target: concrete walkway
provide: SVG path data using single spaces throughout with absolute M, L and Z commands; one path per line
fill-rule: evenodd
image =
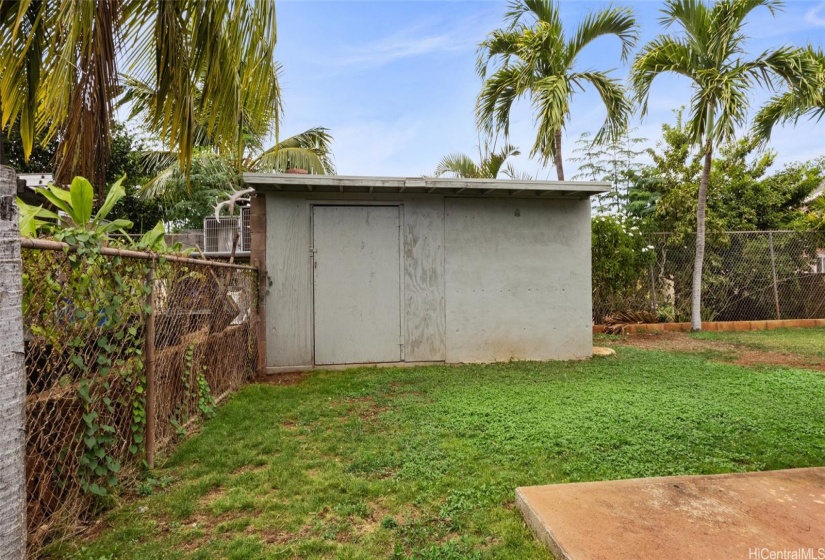
M 558 560 L 635 559 L 654 560 L 707 559 L 736 560 L 790 559 L 795 558 L 825 559 L 825 468 L 807 468 L 766 472 L 700 476 L 684 476 L 525 487 L 516 489 L 516 503 L 533 532 L 550 547 Z

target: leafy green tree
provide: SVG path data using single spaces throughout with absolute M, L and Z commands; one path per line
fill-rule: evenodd
M 274 0 L 230 1 L 177 0 L 173 2 L 148 2 L 141 0 L 101 0 L 93 3 L 73 0 L 10 0 L 0 3 L 0 129 L 18 121 L 25 157 L 31 155 L 36 138 L 46 143 L 59 139 L 55 171 L 57 183 L 66 184 L 76 175 L 87 176 L 96 187 L 100 200 L 104 194 L 112 134 L 113 107 L 120 90 L 120 71 L 127 70 L 134 77 L 152 85 L 157 97 L 146 124 L 162 132 L 163 141 L 178 154 L 181 168 L 188 171 L 195 148 L 196 112 L 207 125 L 204 131 L 211 142 L 226 148 L 239 145 L 245 120 L 270 122 L 280 108 L 280 96 L 274 52 L 276 36 Z
M 646 151 L 637 147 L 647 139 L 631 136 L 632 130 L 625 131 L 601 143 L 592 142 L 590 133 L 583 133 L 576 142 L 577 148 L 573 151 L 578 155 L 571 160 L 579 163 L 577 174 L 573 176 L 573 180 L 605 181 L 611 183 L 612 187 L 610 192 L 600 195 L 596 198 L 600 212 L 626 213 L 628 201 L 627 194 L 643 164 L 638 160 Z
M 505 16 L 507 27 L 493 31 L 479 46 L 478 74 L 485 80 L 476 105 L 476 114 L 479 127 L 490 135 L 501 131 L 506 139 L 509 133 L 512 104 L 522 97 L 530 97 L 538 130 L 530 155 L 539 157 L 543 165 L 554 159 L 558 180 L 564 180 L 562 149 L 562 132 L 570 118 L 570 106 L 573 95 L 589 84 L 598 92 L 607 112 L 605 123 L 594 140 L 599 141 L 625 130 L 630 108 L 621 82 L 604 71 L 574 69 L 581 51 L 599 37 L 613 35 L 620 38 L 622 59 L 626 61 L 638 38 L 637 24 L 630 9 L 618 7 L 611 7 L 588 14 L 572 35 L 566 35 L 562 25 L 558 4 L 552 0 L 512 0 Z
M 111 217 L 126 219 L 134 223 L 134 230 L 139 233 L 144 233 L 153 227 L 157 222 L 166 220 L 165 211 L 162 204 L 156 200 L 142 198 L 138 196 L 140 187 L 149 179 L 144 161 L 145 143 L 123 124 L 116 121 L 113 125 L 113 134 L 111 142 L 110 160 L 107 166 L 107 195 L 112 184 L 125 175 L 123 183 L 124 195 L 110 212 Z M 6 139 L 7 164 L 20 173 L 52 173 L 58 144 L 56 139 L 46 144 L 35 144 L 27 161 L 24 155 L 22 139 L 17 128 L 13 127 Z M 95 204 L 103 202 L 98 196 Z
M 122 123 L 114 122 L 109 163 L 107 167 L 107 185 L 111 185 L 124 176 L 123 183 L 124 195 L 112 209 L 111 216 L 115 218 L 122 218 L 133 222 L 133 233 L 144 233 L 150 230 L 160 221 L 168 221 L 165 208 L 159 200 L 145 199 L 139 196 L 140 187 L 149 179 L 145 159 L 146 143 Z
M 825 177 L 825 161 L 821 158 L 808 162 L 792 163 L 774 172 L 775 152 L 758 150 L 758 140 L 748 137 L 722 145 L 712 165 L 708 186 L 708 197 L 706 213 L 706 229 L 709 237 L 718 238 L 726 231 L 753 231 L 792 228 L 800 223 L 806 198 L 814 191 Z M 697 199 L 702 170 L 702 157 L 693 153 L 690 132 L 681 118 L 678 112 L 675 125 L 663 125 L 663 137 L 657 147 L 648 151 L 652 162 L 639 170 L 629 191 L 629 214 L 642 221 L 646 231 L 675 232 L 674 241 L 681 243 L 685 238 L 694 234 Z
M 810 69 L 798 50 L 787 47 L 767 51 L 750 59 L 744 58 L 746 37 L 743 30 L 746 17 L 757 7 L 766 7 L 773 15 L 781 4 L 778 0 L 719 0 L 710 5 L 703 0 L 666 0 L 661 21 L 666 29 L 676 25 L 680 33 L 659 35 L 643 47 L 633 62 L 630 79 L 644 116 L 647 111 L 648 98 L 654 80 L 663 73 L 673 73 L 691 79 L 694 94 L 690 105 L 687 125 L 691 144 L 700 147 L 703 163 L 696 204 L 696 241 L 693 277 L 691 327 L 695 330 L 701 330 L 701 314 L 702 273 L 705 245 L 707 196 L 715 145 L 734 139 L 736 128 L 745 125 L 749 104 L 749 91 L 759 83 L 768 83 L 777 78 L 808 81 Z
M 493 153 L 487 146 L 481 154 L 479 163 L 474 162 L 470 156 L 462 153 L 453 153 L 442 158 L 434 172 L 435 177 L 449 176 L 456 178 L 480 178 L 495 179 L 501 174 L 511 179 L 532 179 L 529 175 L 516 171 L 512 164 L 507 162 L 508 158 L 520 155 L 520 150 L 508 144 Z
M 36 143 L 27 158 L 25 154 L 21 135 L 16 122 L 8 130 L 2 133 L 3 157 L 0 161 L 0 165 L 6 165 L 14 169 L 18 174 L 27 173 L 42 173 L 51 174 L 57 148 L 57 140 L 46 143 Z
M 809 202 L 808 206 L 805 213 L 799 220 L 798 225 L 803 228 L 825 233 L 825 196 L 821 195 Z

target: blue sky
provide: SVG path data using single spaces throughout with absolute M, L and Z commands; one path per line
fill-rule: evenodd
M 507 1 L 341 1 L 279 0 L 278 5 L 278 58 L 283 66 L 282 84 L 286 112 L 281 133 L 284 137 L 314 126 L 324 126 L 332 130 L 336 163 L 340 174 L 406 176 L 430 174 L 444 154 L 463 151 L 477 158 L 479 140 L 472 111 L 481 82 L 475 73 L 476 45 L 501 24 Z M 748 21 L 749 51 L 756 52 L 785 44 L 825 46 L 825 0 L 788 0 L 783 12 L 772 18 L 766 9 L 755 10 Z M 634 118 L 635 135 L 655 141 L 659 137 L 662 123 L 674 121 L 673 110 L 688 103 L 691 93 L 685 79 L 664 76 L 654 83 L 648 116 L 641 122 Z M 816 124 L 809 121 L 775 131 L 771 147 L 778 152 L 777 164 L 825 155 L 825 121 Z M 582 132 L 596 132 L 605 116 L 594 91 L 577 94 L 572 104 L 572 120 L 565 134 L 565 170 L 569 179 L 575 172 L 575 163 L 570 160 L 573 144 Z M 614 74 L 624 80 L 628 68 L 620 59 L 618 38 L 599 38 L 581 54 L 580 68 L 615 69 Z M 511 143 L 528 153 L 535 135 L 528 101 L 518 104 L 512 114 Z M 625 1 L 634 11 L 641 26 L 640 45 L 658 34 L 659 1 Z M 561 0 L 561 12 L 566 29 L 571 32 L 588 11 L 608 5 L 609 1 Z M 555 179 L 555 172 L 522 155 L 514 161 L 516 167 L 541 179 Z M 768 98 L 763 91 L 753 95 L 754 106 Z

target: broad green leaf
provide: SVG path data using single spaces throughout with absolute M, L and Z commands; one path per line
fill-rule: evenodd
M 67 203 L 71 204 L 71 195 L 69 191 L 65 189 L 53 184 L 49 184 L 46 188 L 56 196 Z
M 37 237 L 37 232 L 40 226 L 43 222 L 36 219 L 35 214 L 31 213 L 25 213 L 21 212 L 19 216 L 19 231 L 21 236 L 26 237 Z
M 153 249 L 158 243 L 164 239 L 165 229 L 162 222 L 158 222 L 154 228 L 146 233 L 140 238 L 139 245 L 140 246 L 147 249 Z
M 86 179 L 82 177 L 75 177 L 70 185 L 71 204 L 74 211 L 72 218 L 78 227 L 85 227 L 89 222 L 91 218 L 94 198 L 94 190 L 90 182 Z
M 122 229 L 129 229 L 133 226 L 133 222 L 125 219 L 116 219 L 100 228 L 99 231 L 101 233 L 108 233 Z
M 110 189 L 103 204 L 95 216 L 94 222 L 97 224 L 107 216 L 112 209 L 125 195 L 125 191 L 121 184 L 125 180 L 126 176 L 124 175 L 113 184 Z
M 21 236 L 32 237 L 36 237 L 39 229 L 43 225 L 48 223 L 36 218 L 41 217 L 47 218 L 53 216 L 55 220 L 58 218 L 55 214 L 42 208 L 27 204 L 19 198 L 17 198 L 17 204 L 19 211 L 19 228 Z
M 68 201 L 64 200 L 62 196 L 56 193 L 65 193 L 66 191 L 57 187 L 51 187 L 49 188 L 37 188 L 35 191 L 44 196 L 50 202 L 59 209 L 66 213 L 74 221 L 73 211 Z

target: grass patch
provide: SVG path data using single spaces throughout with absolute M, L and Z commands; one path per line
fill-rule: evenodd
M 293 386 L 252 385 L 239 392 L 197 435 L 183 444 L 152 477 L 174 482 L 134 502 L 124 503 L 105 517 L 107 528 L 94 539 L 52 548 L 52 556 L 82 558 L 408 558 L 431 559 L 499 558 L 522 559 L 549 558 L 549 554 L 534 540 L 513 506 L 515 487 L 534 484 L 682 474 L 699 474 L 825 465 L 825 377 L 817 372 L 780 368 L 749 368 L 709 361 L 704 356 L 620 347 L 617 356 L 584 362 L 477 365 L 315 372 Z
M 825 327 L 805 328 L 736 332 L 704 332 L 692 333 L 691 336 L 698 339 L 704 340 L 725 342 L 758 350 L 778 352 L 788 354 L 797 354 L 805 356 L 825 358 Z

